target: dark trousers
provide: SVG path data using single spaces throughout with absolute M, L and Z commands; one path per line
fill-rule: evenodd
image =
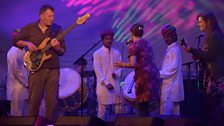
M 144 116 L 148 116 L 149 111 L 148 106 L 149 108 L 149 102 L 136 102 L 137 115 L 143 117 Z
M 29 77 L 29 116 L 38 116 L 39 112 L 39 108 L 43 97 L 45 98 L 46 108 L 46 118 L 52 121 L 55 121 L 56 119 L 57 109 L 58 111 L 57 107 L 58 101 L 57 103 L 58 98 L 59 82 L 60 69 L 41 69 L 34 73 L 31 73 Z
M 224 95 L 218 94 L 213 96 L 211 95 L 206 95 L 204 101 L 204 108 L 205 116 L 206 116 L 205 120 L 208 122 L 209 126 L 224 126 L 224 110 L 222 110 L 221 105 L 221 100 L 223 96 Z

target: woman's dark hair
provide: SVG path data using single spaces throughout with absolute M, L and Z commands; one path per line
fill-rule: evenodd
M 203 13 L 198 15 L 197 17 L 197 21 L 200 16 L 205 22 L 206 24 L 206 32 L 210 32 L 209 33 L 213 31 L 217 31 L 222 32 L 218 24 L 217 20 L 215 16 L 212 12 L 206 12 L 208 13 Z
M 138 37 L 142 37 L 144 32 L 144 30 L 143 32 L 144 26 L 142 24 L 138 23 L 136 24 L 134 24 L 131 28 L 131 32 L 134 36 Z
M 223 36 L 223 34 L 218 24 L 217 20 L 215 16 L 212 12 L 208 12 L 206 13 L 202 13 L 197 16 L 197 21 L 200 17 L 205 21 L 206 25 L 205 32 L 207 32 L 205 39 L 206 43 L 207 44 L 208 44 L 209 36 L 208 38 L 209 34 L 210 34 L 214 31 L 220 32 Z

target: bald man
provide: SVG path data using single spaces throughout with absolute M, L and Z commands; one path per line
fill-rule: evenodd
M 160 72 L 160 76 L 162 80 L 162 84 L 160 102 L 160 114 L 163 115 L 180 115 L 180 108 L 179 103 L 184 100 L 184 93 L 183 82 L 182 73 L 181 68 L 182 70 L 181 53 L 180 48 L 178 44 L 176 43 L 177 39 L 176 29 L 174 26 L 170 25 L 165 25 L 162 29 L 161 33 L 165 41 L 165 42 L 168 46 L 166 50 L 165 58 L 164 58 Z

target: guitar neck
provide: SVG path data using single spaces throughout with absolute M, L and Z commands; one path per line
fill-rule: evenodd
M 76 19 L 78 20 L 74 23 L 64 31 L 56 36 L 56 39 L 59 41 L 66 35 L 74 28 L 78 25 L 83 24 L 85 21 L 86 23 L 86 21 L 90 16 L 90 14 L 88 13 L 86 14 L 78 19 Z M 48 50 L 51 46 L 50 42 L 48 42 L 46 46 L 40 51 L 43 52 L 44 52 Z
M 75 23 L 73 24 L 69 27 L 63 32 L 56 36 L 56 39 L 59 40 L 61 39 L 67 34 L 74 28 L 79 24 Z M 48 50 L 51 46 L 50 42 L 48 42 L 46 46 L 40 51 L 43 52 L 44 52 Z
M 57 38 L 55 39 L 60 40 L 61 39 L 67 34 L 74 28 L 78 25 L 76 22 L 69 27 L 63 32 L 55 37 Z

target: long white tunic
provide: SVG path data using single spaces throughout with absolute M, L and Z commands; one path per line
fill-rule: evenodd
M 120 91 L 120 87 L 119 83 L 120 79 L 121 69 L 117 69 L 113 67 L 113 64 L 118 61 L 121 61 L 121 56 L 119 51 L 113 48 L 110 49 L 110 50 L 104 47 L 104 46 L 99 49 L 95 51 L 93 55 L 94 59 L 94 65 L 93 63 L 94 70 L 96 74 L 97 78 L 97 83 L 96 90 L 98 102 L 101 104 L 112 104 L 121 103 L 122 101 L 122 94 Z M 111 91 L 106 88 L 107 83 L 108 84 L 110 83 L 114 86 L 114 90 L 111 90 Z M 112 73 L 114 73 L 118 76 L 117 77 L 115 80 L 112 76 Z
M 7 72 L 7 86 L 6 84 L 7 90 L 7 99 L 11 101 L 15 101 L 28 99 L 28 88 L 27 90 L 28 84 L 28 80 L 26 67 L 25 69 L 23 63 L 23 58 L 26 52 L 25 51 L 13 46 L 14 47 L 11 47 L 7 54 L 8 74 Z
M 181 67 L 182 69 L 181 53 L 179 45 L 175 42 L 168 46 L 164 60 L 162 64 L 162 67 L 160 71 L 160 77 L 162 78 L 162 82 L 161 97 L 164 100 L 169 100 L 174 102 L 178 102 L 184 100 L 184 92 L 183 81 L 182 72 Z

